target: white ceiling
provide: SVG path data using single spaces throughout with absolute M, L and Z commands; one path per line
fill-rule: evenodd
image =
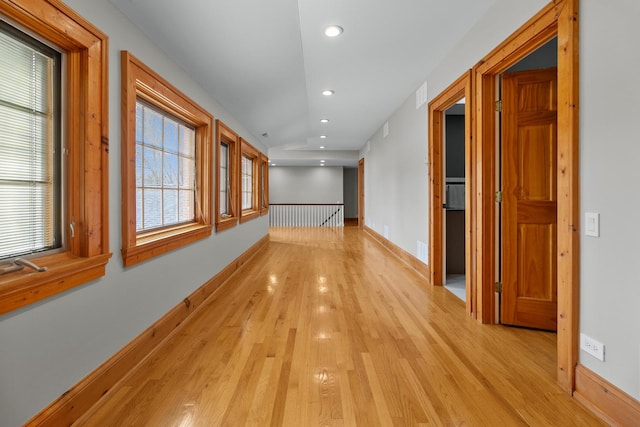
M 269 158 L 281 165 L 317 165 L 318 158 L 327 159 L 327 165 L 356 165 L 358 158 L 358 151 L 410 94 L 421 85 L 430 71 L 462 37 L 466 31 L 491 5 L 493 0 L 159 0 L 109 0 L 180 65 L 257 139 L 269 147 Z M 323 30 L 329 23 L 344 27 L 341 37 L 331 39 L 325 36 Z M 325 97 L 320 92 L 325 89 L 335 90 L 334 96 Z M 320 118 L 328 118 L 330 123 L 320 124 Z

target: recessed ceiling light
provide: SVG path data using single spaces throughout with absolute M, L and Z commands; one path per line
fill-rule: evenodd
M 321 146 L 318 148 L 322 149 L 325 149 L 325 146 Z
M 329 119 L 324 118 L 319 121 L 322 123 L 328 123 L 329 121 Z
M 328 137 L 325 135 L 321 135 L 320 137 L 321 139 L 325 139 Z
M 330 25 L 325 28 L 325 35 L 329 37 L 336 37 L 343 33 L 343 28 L 337 25 Z
M 330 96 L 334 94 L 336 92 L 333 90 L 323 90 L 322 93 L 322 95 L 326 96 Z
M 324 163 L 326 161 L 324 160 L 320 160 L 321 163 Z

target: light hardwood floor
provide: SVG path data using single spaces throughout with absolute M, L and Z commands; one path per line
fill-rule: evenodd
M 465 315 L 463 302 L 443 288 L 428 287 L 425 280 L 355 227 L 334 229 L 271 229 L 271 242 L 205 304 L 166 343 L 114 389 L 77 424 L 91 426 L 394 426 L 431 425 L 502 426 L 599 426 L 603 424 L 555 384 L 555 333 L 482 325 Z

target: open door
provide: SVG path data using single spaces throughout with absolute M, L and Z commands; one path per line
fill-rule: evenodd
M 502 276 L 501 323 L 548 330 L 557 330 L 557 88 L 557 68 L 507 73 L 503 74 L 502 155 Z

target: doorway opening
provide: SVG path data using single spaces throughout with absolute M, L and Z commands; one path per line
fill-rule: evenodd
M 579 121 L 578 0 L 558 0 L 549 4 L 478 63 L 474 69 L 474 120 L 475 124 L 473 162 L 477 167 L 474 215 L 476 220 L 472 245 L 476 258 L 474 274 L 477 286 L 476 305 L 479 320 L 485 323 L 495 323 L 497 314 L 496 293 L 499 283 L 498 232 L 499 208 L 497 200 L 499 156 L 496 147 L 496 139 L 499 129 L 495 114 L 495 102 L 499 87 L 498 76 L 557 36 L 557 147 L 555 172 L 557 195 L 556 216 L 557 220 L 555 241 L 557 254 L 555 275 L 557 282 L 557 382 L 569 394 L 575 389 L 575 370 L 578 354 L 579 226 L 579 167 L 578 138 Z
M 457 285 L 464 294 L 465 306 L 468 314 L 475 317 L 475 280 L 471 274 L 474 257 L 470 249 L 471 233 L 473 226 L 472 207 L 475 202 L 472 196 L 475 186 L 472 173 L 471 152 L 471 105 L 468 101 L 472 99 L 472 74 L 471 70 L 459 78 L 429 103 L 429 159 L 430 201 L 430 244 L 429 259 L 431 284 L 438 286 L 447 285 L 447 273 L 456 273 L 456 277 L 450 277 L 449 285 L 456 281 L 464 283 L 464 287 Z M 462 127 L 455 130 L 447 125 L 447 117 L 457 115 L 453 112 L 458 112 L 457 118 L 450 121 Z M 453 136 L 452 146 L 447 148 L 447 132 Z M 446 157 L 448 148 L 451 165 L 447 165 Z M 447 230 L 447 223 L 452 230 Z M 447 183 L 447 174 L 450 178 Z
M 500 155 L 496 138 L 501 133 L 495 110 L 500 86 L 499 77 L 513 66 L 551 40 L 557 37 L 557 148 L 555 169 L 557 194 L 556 276 L 557 284 L 557 382 L 566 392 L 572 393 L 575 388 L 575 369 L 578 357 L 579 223 L 579 154 L 578 150 L 579 108 L 578 63 L 579 49 L 578 0 L 557 0 L 550 3 L 486 56 L 470 71 L 461 77 L 429 103 L 429 215 L 430 244 L 429 259 L 431 285 L 444 285 L 445 274 L 443 248 L 445 187 L 443 168 L 444 111 L 464 95 L 467 104 L 465 146 L 465 244 L 466 309 L 468 314 L 486 324 L 497 323 L 499 306 L 496 295 L 499 279 L 500 263 L 499 254 L 499 210 L 496 193 L 500 179 Z
M 443 239 L 444 266 L 445 276 L 444 287 L 462 300 L 466 302 L 465 227 L 465 153 L 465 134 L 466 98 L 461 98 L 444 111 L 443 168 L 445 188 Z

